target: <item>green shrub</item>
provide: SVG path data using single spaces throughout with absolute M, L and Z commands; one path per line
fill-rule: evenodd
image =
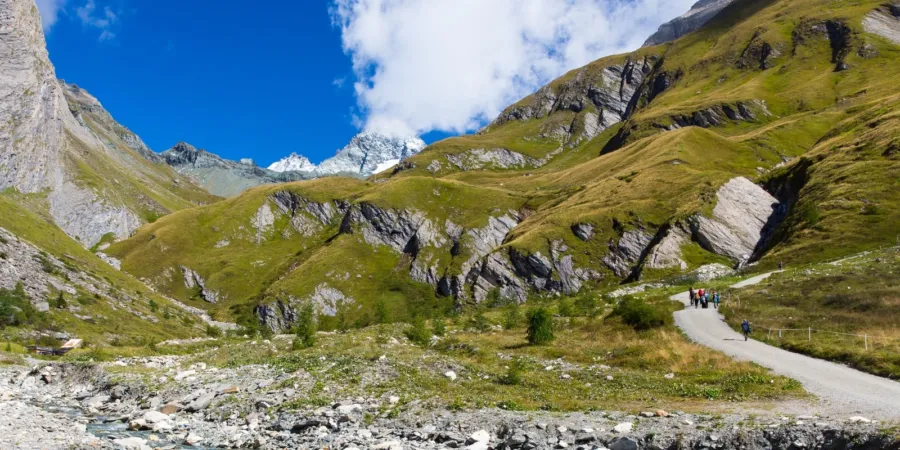
M 510 364 L 507 371 L 504 375 L 500 377 L 499 381 L 501 384 L 513 386 L 522 384 L 522 373 L 524 368 L 522 362 L 518 359 L 514 359 Z
M 519 303 L 513 302 L 506 307 L 503 318 L 503 325 L 504 329 L 511 330 L 519 327 L 522 323 L 523 317 Z
M 30 299 L 25 291 L 22 282 L 16 284 L 15 290 L 4 289 L 0 289 L 0 329 L 7 326 L 32 325 L 42 325 L 46 320 L 32 305 Z
M 430 343 L 431 334 L 426 325 L 424 318 L 418 316 L 413 319 L 411 324 L 404 332 L 407 338 L 416 345 L 426 346 Z
M 375 322 L 378 324 L 385 324 L 390 322 L 390 317 L 386 301 L 382 298 L 379 298 L 375 304 Z
M 471 318 L 469 320 L 468 327 L 473 329 L 479 332 L 486 332 L 490 330 L 492 325 L 489 320 L 485 315 L 483 309 L 479 307 L 475 311 Z
M 294 349 L 305 348 L 309 348 L 315 345 L 315 336 L 317 329 L 314 307 L 312 303 L 308 302 L 301 306 L 298 312 L 298 318 L 294 330 L 295 338 L 293 344 Z
M 148 306 L 151 311 L 151 312 L 156 313 L 158 308 L 158 306 L 156 302 L 152 299 L 151 298 L 148 302 Z
M 205 332 L 208 337 L 217 338 L 221 337 L 222 333 L 221 329 L 211 324 L 207 324 Z
M 60 309 L 66 309 L 68 305 L 63 293 L 59 291 L 59 293 L 53 304 L 55 308 Z
M 544 345 L 548 344 L 554 340 L 552 317 L 548 310 L 542 307 L 531 309 L 528 313 L 528 322 L 527 339 L 530 345 Z
M 817 205 L 813 203 L 805 203 L 801 209 L 800 212 L 805 222 L 810 226 L 815 226 L 820 220 L 820 214 Z
M 671 316 L 667 310 L 656 308 L 639 299 L 628 296 L 621 300 L 613 312 L 613 316 L 620 316 L 625 323 L 639 331 L 647 330 L 664 326 L 671 322 Z
M 575 307 L 580 315 L 592 319 L 596 318 L 600 311 L 598 307 L 598 303 L 596 298 L 593 294 L 587 293 L 582 295 L 575 300 Z
M 446 324 L 444 318 L 437 318 L 432 321 L 432 331 L 434 335 L 441 337 L 445 336 L 446 332 Z
M 558 305 L 558 312 L 560 316 L 565 317 L 574 317 L 574 307 L 570 299 L 564 298 L 559 300 Z

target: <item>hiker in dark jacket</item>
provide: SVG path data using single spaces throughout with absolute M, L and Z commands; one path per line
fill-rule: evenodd
M 690 298 L 690 302 L 691 306 L 694 306 L 695 304 L 696 297 L 696 293 L 693 288 L 694 287 L 690 287 L 689 294 Z
M 749 334 L 753 332 L 751 328 L 750 323 L 746 318 L 742 323 L 741 328 L 742 328 L 742 332 L 745 338 L 745 341 L 749 340 L 748 339 Z

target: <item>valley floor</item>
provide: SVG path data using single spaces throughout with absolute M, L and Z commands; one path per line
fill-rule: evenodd
M 104 364 L 54 364 L 36 368 L 9 366 L 0 369 L 0 444 L 5 448 L 204 448 L 371 448 L 375 449 L 496 448 L 610 448 L 614 449 L 675 448 L 801 448 L 900 448 L 900 438 L 883 424 L 823 413 L 816 415 L 807 411 L 820 410 L 800 401 L 752 405 L 745 412 L 717 413 L 727 405 L 710 405 L 711 412 L 650 411 L 637 413 L 600 411 L 562 413 L 547 411 L 511 411 L 494 408 L 456 410 L 441 408 L 414 399 L 416 393 L 352 398 L 317 407 L 286 408 L 285 401 L 297 392 L 289 374 L 261 366 L 218 369 L 199 363 L 188 365 L 190 358 L 183 355 L 124 359 Z M 161 386 L 158 372 L 174 381 Z

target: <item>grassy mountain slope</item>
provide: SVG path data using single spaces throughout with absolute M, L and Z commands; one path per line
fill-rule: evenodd
M 46 210 L 45 200 L 40 196 L 7 192 L 0 195 L 0 265 L 3 269 L 0 286 L 12 291 L 13 285 L 7 286 L 10 281 L 23 285 L 30 302 L 38 306 L 43 303 L 50 307 L 47 311 L 36 313 L 31 321 L 24 323 L 3 324 L 4 336 L 17 336 L 27 342 L 38 336 L 32 332 L 60 331 L 83 339 L 92 344 L 107 344 L 111 342 L 135 345 L 143 345 L 167 339 L 204 335 L 205 324 L 195 315 L 184 310 L 130 276 L 115 269 L 65 234 L 55 225 Z M 5 295 L 1 295 L 3 304 L 8 300 Z M 65 302 L 59 304 L 60 295 Z
M 365 323 L 385 300 L 392 304 L 452 297 L 459 304 L 500 297 L 522 301 L 532 292 L 572 293 L 595 286 L 688 271 L 710 262 L 738 263 L 737 250 L 724 249 L 702 232 L 703 224 L 716 219 L 724 186 L 739 175 L 759 183 L 780 201 L 752 251 L 764 267 L 778 261 L 811 261 L 823 255 L 847 254 L 893 241 L 898 222 L 898 159 L 895 141 L 900 134 L 891 112 L 899 92 L 891 77 L 900 67 L 899 46 L 886 37 L 865 32 L 864 18 L 882 6 L 876 1 L 799 0 L 736 1 L 702 29 L 673 43 L 606 58 L 572 71 L 504 111 L 496 121 L 477 134 L 439 141 L 391 172 L 365 181 L 325 180 L 254 189 L 226 203 L 177 213 L 140 230 L 133 238 L 110 248 L 127 270 L 179 298 L 190 300 L 179 266 L 194 269 L 223 300 L 207 307 L 245 315 L 256 304 L 268 305 L 266 324 L 289 325 L 295 304 L 310 299 L 339 323 Z M 328 207 L 335 213 L 320 221 L 311 211 Z M 294 200 L 277 202 L 277 191 L 292 191 Z

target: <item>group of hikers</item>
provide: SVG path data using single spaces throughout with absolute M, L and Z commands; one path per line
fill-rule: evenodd
M 690 295 L 691 305 L 695 308 L 700 308 L 707 309 L 710 303 L 714 304 L 715 309 L 718 309 L 721 297 L 719 292 L 701 288 L 696 292 L 692 286 L 689 291 Z
M 701 288 L 701 289 L 695 291 L 695 290 L 692 286 L 689 291 L 691 305 L 695 308 L 700 308 L 707 309 L 710 303 L 714 304 L 715 309 L 718 309 L 721 297 L 719 292 Z M 749 336 L 752 332 L 752 329 L 749 321 L 745 319 L 741 325 L 741 330 L 746 342 L 748 340 Z

